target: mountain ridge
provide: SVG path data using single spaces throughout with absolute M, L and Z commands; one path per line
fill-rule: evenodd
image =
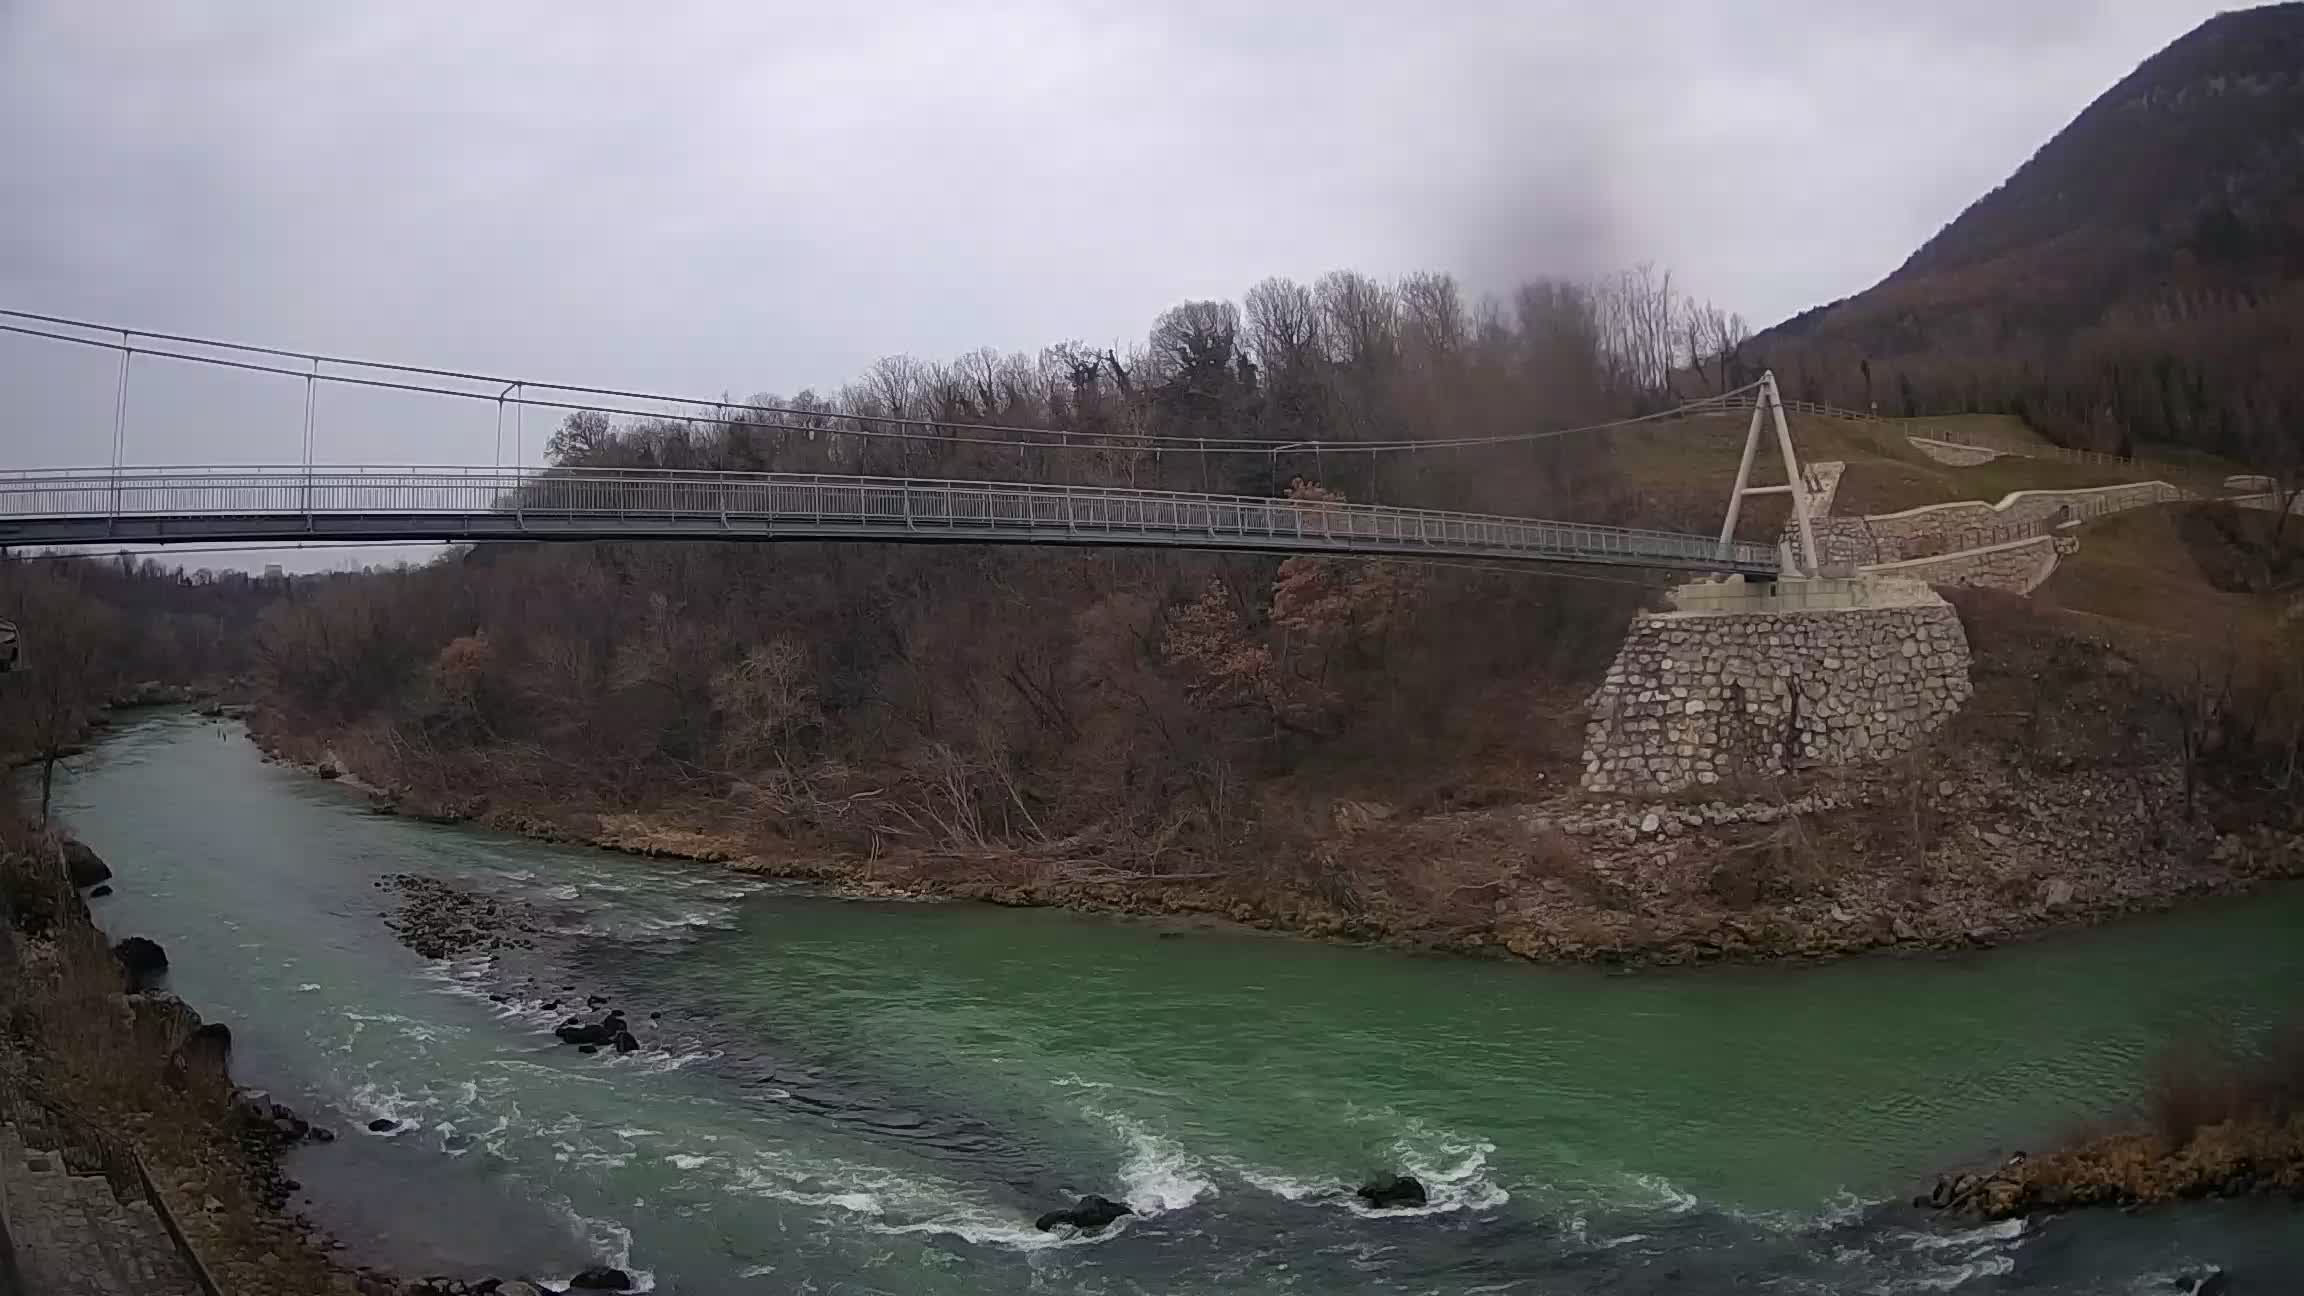
M 2014 172 L 1867 290 L 1796 315 L 1753 338 L 1749 354 L 1807 398 L 1877 406 L 1886 413 L 2020 412 L 2061 442 L 2115 451 L 2150 442 L 2200 448 L 2282 465 L 2300 459 L 2297 425 L 2304 422 L 2304 380 L 2291 371 L 2304 314 L 2304 3 L 2220 13 L 2154 55 L 2099 96 Z

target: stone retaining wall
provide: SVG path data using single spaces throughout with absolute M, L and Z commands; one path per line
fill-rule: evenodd
M 2287 501 L 2289 513 L 2304 513 L 2304 492 L 2291 495 L 2280 492 L 2265 493 L 2231 497 L 2227 502 L 2237 507 L 2274 512 L 2281 512 L 2283 498 Z
M 1811 523 L 1822 553 L 1821 561 L 1826 565 L 1855 564 L 1871 560 L 1869 542 L 1859 537 L 1851 540 L 1847 524 L 1853 519 L 1832 519 L 1831 513 L 1846 466 L 1844 461 L 1814 461 L 1802 466 Z M 1796 553 L 1800 540 L 1796 518 L 1788 515 L 1779 538 L 1779 544 L 1793 547 Z
M 1898 604 L 1829 611 L 1649 613 L 1636 618 L 1614 663 L 1590 702 L 1583 785 L 1595 793 L 1660 794 L 1740 776 L 1770 776 L 1807 766 L 1834 766 L 1885 758 L 1908 750 L 1943 723 L 1970 695 L 1968 644 L 1954 609 L 1923 586 L 1911 585 Z
M 1811 521 L 1826 565 L 1848 565 L 1859 566 L 1875 562 L 1878 557 L 1878 546 L 1867 519 L 1860 517 L 1816 517 Z
M 1963 547 L 1964 533 L 2057 522 L 2069 518 L 2092 516 L 2187 498 L 2186 492 L 2164 480 L 2095 488 L 2014 492 L 1996 504 L 1971 501 L 1926 506 L 1896 513 L 1872 515 L 1865 519 L 1878 550 L 1878 561 L 1893 562 L 1916 550 L 1943 550 Z
M 1812 519 L 1829 515 L 1834 507 L 1837 491 L 1845 472 L 1846 464 L 1842 461 L 1820 461 L 1803 465 L 1803 474 Z
M 2060 555 L 2078 543 L 2067 537 L 2044 535 L 2025 540 L 1901 562 L 1865 565 L 1858 570 L 1867 575 L 1919 580 L 1935 586 L 1958 586 L 1993 589 L 2026 596 L 2047 580 L 2056 568 Z

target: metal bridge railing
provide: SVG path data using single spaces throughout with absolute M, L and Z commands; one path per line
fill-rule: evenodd
M 62 523 L 138 520 L 303 519 L 316 536 L 355 518 L 430 519 L 434 531 L 498 537 L 532 527 L 604 533 L 644 533 L 667 522 L 737 534 L 850 534 L 899 538 L 924 532 L 1022 542 L 1091 539 L 1303 550 L 1434 551 L 1497 557 L 1658 565 L 1703 570 L 1774 572 L 1779 558 L 1772 545 L 1738 542 L 1723 549 L 1713 537 L 1570 522 L 1338 502 L 1078 486 L 770 473 L 436 467 L 169 467 L 110 470 L 39 470 L 0 474 L 0 532 L 8 543 L 61 543 Z

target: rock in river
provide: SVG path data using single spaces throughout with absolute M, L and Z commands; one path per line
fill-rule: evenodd
M 488 897 L 460 884 L 409 874 L 394 874 L 378 880 L 377 886 L 401 892 L 401 909 L 387 921 L 405 945 L 427 958 L 447 958 L 528 947 L 537 925 L 522 906 Z
M 628 1275 L 622 1270 L 604 1266 L 596 1266 L 585 1270 L 570 1280 L 569 1290 L 627 1291 L 631 1289 L 631 1281 Z
M 110 880 L 114 875 L 104 861 L 90 848 L 77 840 L 66 838 L 61 843 L 62 856 L 72 885 L 76 888 L 87 888 Z
M 613 1043 L 617 1033 L 603 1024 L 583 1024 L 572 1019 L 555 1029 L 555 1035 L 565 1043 L 596 1046 Z
M 123 968 L 129 990 L 133 993 L 149 989 L 168 968 L 168 961 L 164 951 L 158 943 L 140 936 L 133 936 L 116 943 L 113 952 Z
M 1424 1206 L 1428 1201 L 1428 1194 L 1421 1182 L 1411 1176 L 1383 1174 L 1356 1189 L 1356 1195 L 1373 1209 L 1394 1209 Z
M 1077 1207 L 1045 1213 L 1036 1220 L 1035 1227 L 1042 1231 L 1051 1230 L 1059 1225 L 1070 1225 L 1085 1233 L 1099 1231 L 1122 1217 L 1134 1214 L 1133 1210 L 1124 1203 L 1114 1202 L 1099 1195 L 1090 1194 L 1081 1198 Z

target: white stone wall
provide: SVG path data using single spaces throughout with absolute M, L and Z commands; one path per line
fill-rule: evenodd
M 2290 496 L 2280 492 L 2267 493 L 2232 497 L 2227 501 L 2235 506 L 2263 511 L 2279 512 L 2282 508 L 2282 499 L 2287 499 L 2289 512 L 2304 514 L 2304 491 Z
M 1829 565 L 1846 564 L 1860 566 L 1873 563 L 1879 559 L 1879 549 L 1867 519 L 1860 517 L 1819 517 L 1812 521 L 1824 562 Z
M 1915 551 L 1943 551 L 1976 545 L 1969 535 L 1988 541 L 1992 529 L 2059 521 L 2067 517 L 2088 517 L 2186 498 L 2186 493 L 2168 482 L 2153 481 L 2098 488 L 2013 492 L 1997 504 L 1972 501 L 1926 506 L 1896 513 L 1869 515 L 1866 520 L 1882 561 L 1895 561 Z
M 1908 561 L 1865 565 L 1859 568 L 1861 574 L 1918 580 L 1937 586 L 1957 586 L 1993 589 L 2020 595 L 2029 594 L 2052 575 L 2070 537 L 2045 535 L 2025 540 Z
M 1907 438 L 1908 442 L 1924 456 L 1936 462 L 1959 467 L 1979 466 L 1997 459 L 2009 452 L 1987 447 L 1966 445 L 1914 436 Z
M 1831 514 L 1846 466 L 1843 461 L 1815 461 L 1803 465 L 1802 470 L 1812 527 L 1825 565 L 1854 565 L 1874 560 L 1875 553 L 1861 520 L 1834 518 Z M 1778 543 L 1798 549 L 1800 538 L 1796 517 L 1787 516 Z
M 1655 795 L 1741 776 L 1768 776 L 1807 766 L 1835 766 L 1885 758 L 1908 750 L 1943 723 L 1970 695 L 1968 646 L 1956 613 L 1940 597 L 1927 593 L 1902 605 L 1805 612 L 1671 612 L 1639 615 L 1601 686 L 1590 699 L 1583 783 L 1591 792 Z
M 1846 464 L 1842 461 L 1819 461 L 1803 465 L 1802 473 L 1812 518 L 1830 515 L 1835 505 L 1837 491 L 1845 472 Z

